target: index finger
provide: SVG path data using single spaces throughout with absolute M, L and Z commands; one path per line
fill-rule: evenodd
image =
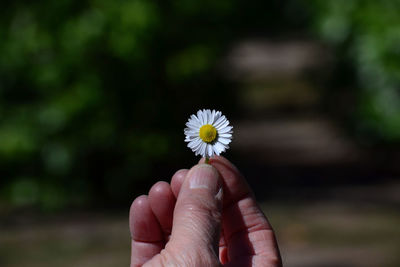
M 217 156 L 209 159 L 209 163 L 217 169 L 223 179 L 224 185 L 224 207 L 226 207 L 248 196 L 254 198 L 253 193 L 248 184 L 243 176 L 235 166 L 229 161 L 225 158 L 221 156 Z M 204 161 L 204 159 L 201 159 L 200 162 Z
M 209 163 L 215 167 L 219 172 L 223 182 L 224 197 L 223 216 L 223 232 L 228 248 L 228 261 L 236 262 L 240 261 L 244 263 L 257 262 L 269 263 L 269 266 L 281 266 L 281 260 L 279 251 L 275 236 L 271 226 L 264 214 L 257 204 L 253 193 L 243 176 L 233 164 L 223 157 L 214 157 L 210 159 Z

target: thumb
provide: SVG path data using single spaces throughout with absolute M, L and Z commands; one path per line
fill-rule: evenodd
M 174 219 L 170 242 L 174 249 L 178 249 L 183 254 L 190 254 L 188 255 L 182 255 L 185 259 L 189 258 L 193 261 L 194 260 L 197 264 L 190 266 L 213 266 L 208 262 L 204 262 L 204 260 L 213 260 L 218 262 L 218 248 L 220 229 L 222 205 L 222 183 L 217 170 L 209 164 L 201 164 L 195 166 L 188 172 L 180 190 L 177 200 L 174 212 Z

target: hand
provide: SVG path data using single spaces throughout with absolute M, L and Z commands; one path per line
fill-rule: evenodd
M 201 163 L 188 170 L 180 170 L 172 176 L 171 184 L 164 182 L 157 182 L 151 189 L 148 196 L 143 195 L 135 199 L 130 209 L 130 228 L 132 240 L 131 266 L 222 266 L 238 266 L 242 267 L 251 266 L 282 266 L 279 251 L 273 230 L 263 213 L 257 205 L 252 192 L 244 179 L 235 167 L 226 159 L 222 157 L 216 157 L 209 160 L 211 165 Z

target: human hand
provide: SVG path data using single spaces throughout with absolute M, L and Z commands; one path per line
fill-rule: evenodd
M 156 183 L 151 189 L 148 196 L 142 195 L 135 199 L 130 210 L 130 228 L 132 240 L 131 266 L 226 266 L 230 267 L 237 266 L 282 266 L 279 251 L 274 233 L 268 221 L 257 204 L 251 190 L 244 179 L 235 167 L 226 159 L 222 157 L 215 157 L 210 159 L 210 165 L 201 163 L 188 170 L 180 170 L 174 174 L 170 184 L 163 182 Z

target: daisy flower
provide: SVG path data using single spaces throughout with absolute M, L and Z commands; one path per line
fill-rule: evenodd
M 218 155 L 228 149 L 232 138 L 232 127 L 226 117 L 219 111 L 204 109 L 198 111 L 197 115 L 191 115 L 191 116 L 186 124 L 187 128 L 183 129 L 186 137 L 184 142 L 188 142 L 188 146 L 195 154 L 206 158 L 206 161 L 214 155 Z

